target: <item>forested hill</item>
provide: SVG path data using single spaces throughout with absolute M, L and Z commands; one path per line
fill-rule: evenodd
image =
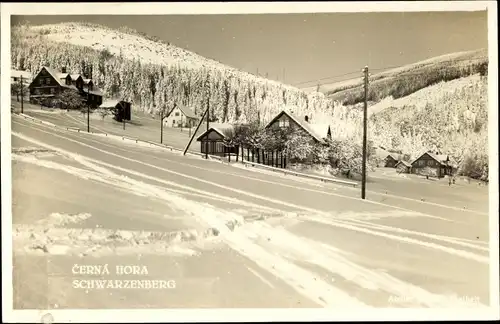
M 299 107 L 303 112 L 324 111 L 332 107 L 331 101 L 326 99 L 322 93 L 306 93 L 299 89 L 244 72 L 186 50 L 129 29 L 115 30 L 96 25 L 80 23 L 65 23 L 53 25 L 33 26 L 26 25 L 17 26 L 12 29 L 12 64 L 17 69 L 26 70 L 36 73 L 44 64 L 56 69 L 64 67 L 71 73 L 91 74 L 97 85 L 109 97 L 119 97 L 134 102 L 133 108 L 157 114 L 161 109 L 170 110 L 176 103 L 191 106 L 199 115 L 209 104 L 211 108 L 211 118 L 221 122 L 252 121 L 258 118 L 266 120 L 286 106 Z

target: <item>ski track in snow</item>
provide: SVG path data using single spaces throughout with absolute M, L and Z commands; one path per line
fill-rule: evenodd
M 281 228 L 272 227 L 264 222 L 254 221 L 246 224 L 244 218 L 233 211 L 220 210 L 207 203 L 195 203 L 165 190 L 161 187 L 152 185 L 111 172 L 107 167 L 113 168 L 151 180 L 161 180 L 134 171 L 121 168 L 93 159 L 69 152 L 13 131 L 12 135 L 32 143 L 58 152 L 75 160 L 95 171 L 85 171 L 49 161 L 43 161 L 32 156 L 13 155 L 14 159 L 47 167 L 51 167 L 83 177 L 117 186 L 124 186 L 128 191 L 163 200 L 180 213 L 189 215 L 210 227 L 217 229 L 222 240 L 233 249 L 252 260 L 263 269 L 280 278 L 300 293 L 324 307 L 369 307 L 369 306 L 331 284 L 320 279 L 318 275 L 295 264 L 292 260 L 307 261 L 341 276 L 365 289 L 382 291 L 402 296 L 411 296 L 415 306 L 422 305 L 430 307 L 450 307 L 463 306 L 456 300 L 447 296 L 435 294 L 400 280 L 390 275 L 362 267 L 348 260 L 342 251 L 298 236 Z M 310 216 L 299 216 L 313 221 L 406 242 L 410 244 L 422 245 L 478 261 L 483 263 L 485 259 L 467 252 L 444 247 L 436 244 L 371 230 L 358 226 L 344 223 L 340 220 L 331 219 L 331 215 L 297 205 L 289 204 L 300 210 L 311 212 Z M 276 200 L 267 198 L 265 200 L 274 202 Z M 228 226 L 229 220 L 234 225 Z M 192 189 L 185 185 L 186 189 Z M 272 237 L 271 241 L 266 239 Z M 180 252 L 185 254 L 186 250 Z

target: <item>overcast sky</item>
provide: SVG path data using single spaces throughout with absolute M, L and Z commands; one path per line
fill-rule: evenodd
M 401 65 L 452 52 L 487 48 L 487 11 L 476 12 L 350 13 L 229 15 L 124 16 L 116 15 L 74 16 L 12 16 L 12 24 L 26 19 L 35 25 L 71 21 L 84 21 L 102 24 L 114 28 L 125 25 L 142 32 L 155 36 L 202 55 L 246 71 L 263 75 L 293 84 L 359 71 L 366 65 L 374 69 L 389 66 Z M 314 86 L 317 82 L 299 84 L 299 86 Z M 322 82 L 342 80 L 347 77 L 338 77 Z

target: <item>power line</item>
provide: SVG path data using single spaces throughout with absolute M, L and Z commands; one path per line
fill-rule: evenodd
M 307 81 L 291 84 L 295 86 L 309 83 L 333 79 L 341 77 L 361 73 L 358 71 L 354 71 L 348 73 L 336 75 L 331 76 L 317 79 L 312 79 Z M 400 68 L 413 65 L 417 65 L 420 63 L 415 63 L 413 64 L 408 64 L 396 66 L 389 66 L 371 69 L 369 70 L 373 71 L 377 71 L 393 69 Z M 464 61 L 475 61 L 486 60 L 483 58 L 470 58 L 468 59 L 458 59 L 446 62 L 446 61 L 440 63 L 452 63 Z M 418 69 L 418 66 L 414 67 Z M 427 63 L 423 63 L 421 64 L 425 64 Z
M 305 81 L 298 83 L 292 84 L 295 85 L 299 85 L 312 82 L 316 82 L 324 80 L 346 76 L 354 74 L 356 74 L 361 73 L 358 71 L 354 71 L 356 72 L 351 72 L 343 74 L 333 76 L 329 77 L 322 78 L 311 80 Z

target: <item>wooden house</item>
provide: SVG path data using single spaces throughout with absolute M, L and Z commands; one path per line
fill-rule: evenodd
M 102 102 L 103 93 L 94 88 L 91 90 L 84 88 L 84 81 L 81 75 L 67 73 L 65 68 L 63 68 L 61 73 L 49 67 L 43 67 L 40 71 L 33 79 L 29 86 L 30 97 L 30 101 L 33 102 L 40 99 L 48 103 L 53 98 L 65 90 L 69 90 L 74 91 L 83 97 L 85 102 L 92 107 L 98 107 Z
M 411 173 L 411 163 L 408 162 L 403 160 L 400 160 L 397 164 L 396 162 L 395 168 L 396 168 L 398 173 Z
M 201 142 L 201 153 L 205 154 L 208 152 L 209 155 L 225 156 L 230 153 L 233 154 L 238 154 L 238 147 L 231 145 L 226 145 L 225 140 L 231 137 L 234 131 L 234 126 L 230 124 L 222 123 L 209 123 L 209 129 L 204 131 L 197 137 L 197 141 Z
M 401 157 L 399 154 L 393 153 L 391 153 L 386 156 L 384 166 L 386 167 L 393 168 L 401 161 Z
M 113 99 L 109 99 L 104 101 L 100 106 L 99 104 L 99 108 L 112 110 L 114 112 L 115 118 L 116 120 L 120 122 L 124 120 L 126 120 L 130 121 L 131 119 L 131 103 L 123 100 Z
M 190 108 L 183 106 L 176 106 L 164 117 L 163 122 L 165 126 L 170 127 L 189 128 L 195 126 L 197 121 L 199 121 L 199 119 Z
M 265 127 L 267 129 L 288 129 L 293 132 L 296 131 L 301 131 L 305 134 L 311 138 L 311 142 L 316 143 L 326 143 L 326 140 L 331 139 L 331 130 L 330 125 L 326 124 L 312 123 L 311 119 L 308 115 L 302 116 L 298 116 L 291 112 L 283 110 L 270 121 Z
M 434 153 L 430 152 L 425 152 L 417 158 L 411 163 L 411 169 L 412 173 L 419 174 L 423 174 L 423 170 L 428 167 L 433 170 L 435 176 L 439 177 L 443 177 L 446 175 L 452 175 L 452 166 L 448 155 L 440 154 L 438 152 Z

